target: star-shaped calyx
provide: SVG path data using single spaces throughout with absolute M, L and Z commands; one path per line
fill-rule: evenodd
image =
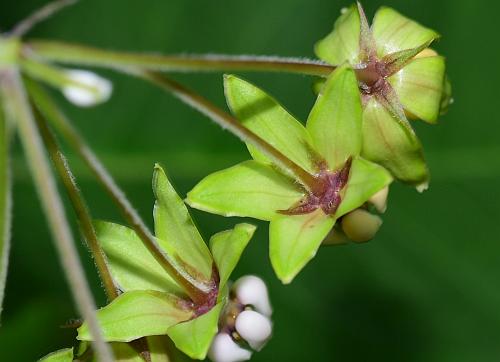
M 181 273 L 194 284 L 204 291 L 204 298 L 196 301 L 190 297 L 185 286 L 177 282 L 172 273 L 166 271 L 146 248 L 137 234 L 127 227 L 109 222 L 97 221 L 95 227 L 98 239 L 109 262 L 109 267 L 113 278 L 122 293 L 109 304 L 97 311 L 104 339 L 109 342 L 129 342 L 144 337 L 168 335 L 179 350 L 195 359 L 204 359 L 218 330 L 219 317 L 228 303 L 230 287 L 229 277 L 255 230 L 255 226 L 248 224 L 238 224 L 232 229 L 220 232 L 212 236 L 207 246 L 190 216 L 185 204 L 177 194 L 160 165 L 155 165 L 153 177 L 153 189 L 156 199 L 154 210 L 155 238 L 161 250 L 176 268 L 176 272 Z M 87 341 L 91 339 L 88 326 L 85 322 L 78 330 L 78 340 Z
M 363 145 L 361 154 L 366 158 L 382 165 L 390 171 L 395 178 L 423 189 L 427 185 L 429 174 L 423 155 L 422 147 L 408 120 L 417 118 L 432 124 L 436 122 L 443 105 L 443 100 L 449 99 L 449 85 L 445 77 L 445 60 L 428 46 L 440 36 L 431 29 L 425 27 L 387 7 L 380 8 L 376 13 L 371 27 L 359 3 L 344 10 L 335 23 L 333 31 L 315 45 L 315 51 L 320 59 L 337 66 L 347 62 L 355 69 L 363 105 Z
M 376 193 L 388 185 L 393 180 L 388 170 L 360 156 L 362 140 L 362 104 L 356 76 L 351 66 L 344 64 L 329 75 L 310 113 L 305 126 L 296 119 L 275 100 L 263 91 L 250 83 L 232 75 L 225 76 L 225 93 L 228 104 L 236 118 L 247 128 L 273 148 L 289 161 L 279 163 L 255 144 L 246 144 L 253 159 L 207 176 L 188 193 L 187 201 L 192 207 L 226 216 L 244 216 L 270 221 L 270 259 L 277 276 L 285 283 L 289 283 L 314 256 L 322 242 L 333 228 L 337 220 L 364 204 Z M 282 167 L 286 164 L 294 164 L 293 168 Z

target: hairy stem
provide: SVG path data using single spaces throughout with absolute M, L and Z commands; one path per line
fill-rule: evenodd
M 10 247 L 11 219 L 12 192 L 11 187 L 10 162 L 10 136 L 6 118 L 4 112 L 0 99 L 0 317 L 1 317 L 7 273 Z
M 251 143 L 268 156 L 279 166 L 286 171 L 299 179 L 304 186 L 310 190 L 314 189 L 317 183 L 315 177 L 309 173 L 270 144 L 247 128 L 238 120 L 223 110 L 214 105 L 208 100 L 169 78 L 159 73 L 144 71 L 132 71 L 132 73 L 157 85 L 161 88 L 170 92 L 179 99 L 207 116 L 223 128 L 228 130 L 245 142 Z
M 100 245 L 92 222 L 92 218 L 82 194 L 77 185 L 74 176 L 64 155 L 61 151 L 54 136 L 40 112 L 36 112 L 36 120 L 47 149 L 57 171 L 64 185 L 78 220 L 81 233 L 86 241 L 94 259 L 96 265 L 108 299 L 110 301 L 116 298 L 119 294 L 118 287 L 115 283 L 108 265 L 106 257 Z
M 28 163 L 31 170 L 40 199 L 49 223 L 64 271 L 68 279 L 76 304 L 82 315 L 87 321 L 93 338 L 93 344 L 100 361 L 109 362 L 113 361 L 112 353 L 108 345 L 104 342 L 95 312 L 96 306 L 94 301 L 81 264 L 78 255 L 71 232 L 57 188 L 42 141 L 37 129 L 34 118 L 17 69 L 8 68 L 3 70 L 0 84 L 3 97 L 10 112 L 9 116 L 17 125 Z
M 11 32 L 12 35 L 18 37 L 23 36 L 39 23 L 49 18 L 66 7 L 74 4 L 79 0 L 56 0 L 49 3 L 37 10 L 25 19 L 18 23 Z
M 29 86 L 30 93 L 39 109 L 51 123 L 69 143 L 82 158 L 98 179 L 120 210 L 128 224 L 132 227 L 152 255 L 177 283 L 183 287 L 190 297 L 196 303 L 203 303 L 210 291 L 211 286 L 202 283 L 198 281 L 190 275 L 167 254 L 162 250 L 154 237 L 124 194 L 112 177 L 97 158 L 78 132 L 58 109 L 47 94 L 39 87 L 35 87 Z
M 40 40 L 34 40 L 27 43 L 26 48 L 47 60 L 69 64 L 95 66 L 116 69 L 132 69 L 139 68 L 158 71 L 179 72 L 244 71 L 283 72 L 327 77 L 335 67 L 320 61 L 300 58 L 288 58 L 269 56 L 240 56 L 218 55 L 176 55 L 140 54 L 128 52 L 112 51 L 81 45 L 54 41 Z

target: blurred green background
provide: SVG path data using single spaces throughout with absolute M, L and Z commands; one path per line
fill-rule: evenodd
M 282 286 L 273 275 L 267 255 L 267 225 L 262 223 L 237 269 L 237 274 L 255 273 L 268 279 L 275 311 L 275 334 L 268 346 L 254 357 L 254 361 L 487 361 L 500 361 L 500 226 L 498 209 L 500 198 L 500 123 L 497 116 L 499 75 L 495 68 L 500 54 L 496 26 L 499 3 L 483 0 L 389 0 L 385 2 L 365 1 L 366 12 L 371 16 L 379 5 L 388 5 L 444 34 L 436 48 L 448 58 L 448 69 L 454 88 L 455 103 L 437 126 L 414 123 L 425 147 L 433 178 L 430 189 L 421 195 L 409 187 L 393 185 L 384 224 L 376 239 L 368 244 L 323 248 L 291 286 Z M 270 54 L 311 57 L 314 42 L 328 33 L 341 8 L 350 2 L 326 0 L 213 1 L 173 0 L 85 0 L 32 31 L 31 36 L 80 42 L 108 48 L 142 51 L 152 50 L 170 53 L 189 53 Z M 152 195 L 150 184 L 153 163 L 163 162 L 182 196 L 203 176 L 249 157 L 243 144 L 204 117 L 160 91 L 138 81 L 108 72 L 101 72 L 115 82 L 115 93 L 110 103 L 88 110 L 76 109 L 61 100 L 61 104 L 94 147 L 145 219 L 151 224 Z M 77 315 L 19 148 L 15 145 L 15 196 L 13 242 L 3 323 L 0 333 L 0 361 L 32 361 L 53 350 L 71 345 L 75 333 L 59 326 Z M 303 121 L 314 101 L 309 78 L 303 75 L 243 74 L 275 96 Z M 122 222 L 114 207 L 81 163 L 72 162 L 95 217 Z M 220 73 L 175 76 L 224 107 Z M 5 30 L 46 1 L 40 0 L 0 1 L 0 29 Z M 239 221 L 193 211 L 194 217 L 206 237 Z M 102 305 L 104 298 L 87 251 L 80 248 L 98 302 Z

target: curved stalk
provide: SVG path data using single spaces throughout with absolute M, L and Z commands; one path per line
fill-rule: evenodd
M 39 112 L 35 112 L 35 117 L 41 134 L 53 163 L 63 183 L 77 217 L 80 230 L 92 254 L 107 296 L 108 300 L 111 301 L 119 295 L 118 287 L 115 283 L 108 265 L 106 257 L 100 245 L 92 222 L 92 218 L 82 194 L 77 185 L 74 176 L 64 155 L 61 151 L 53 134 L 47 125 L 46 121 Z
M 183 287 L 191 299 L 196 303 L 203 303 L 211 290 L 209 286 L 199 282 L 192 277 L 167 254 L 162 250 L 154 237 L 124 194 L 107 170 L 103 166 L 78 132 L 65 117 L 55 106 L 48 95 L 39 87 L 32 83 L 28 85 L 28 89 L 39 110 L 44 114 L 47 119 L 53 126 L 75 150 L 82 158 L 108 193 L 121 212 L 127 222 L 134 230 L 152 255 L 177 283 Z
M 245 142 L 251 143 L 268 156 L 279 166 L 286 171 L 299 179 L 304 186 L 310 190 L 314 190 L 317 184 L 316 178 L 263 139 L 247 128 L 235 118 L 206 99 L 173 80 L 159 73 L 154 72 L 140 71 L 139 70 L 130 72 L 136 75 L 155 84 L 161 88 L 170 92 L 179 99 L 207 116 L 223 128 L 228 130 Z
M 321 61 L 302 58 L 288 58 L 272 56 L 258 56 L 202 55 L 171 55 L 149 54 L 104 50 L 94 47 L 55 41 L 39 40 L 33 40 L 26 43 L 25 49 L 33 52 L 47 60 L 61 63 L 102 67 L 121 70 L 140 68 L 150 70 L 174 72 L 199 72 L 244 71 L 282 72 L 326 77 L 336 68 Z
M 11 191 L 10 158 L 10 138 L 9 129 L 1 102 L 0 103 L 0 319 L 2 314 L 5 286 L 7 275 L 10 246 L 12 196 Z
M 79 0 L 56 0 L 49 3 L 37 10 L 25 19 L 18 23 L 10 33 L 12 35 L 16 37 L 20 37 L 24 35 L 28 32 L 35 26 L 39 23 L 49 18 L 66 7 L 74 4 Z
M 93 344 L 100 361 L 109 362 L 113 361 L 111 349 L 103 340 L 100 328 L 95 313 L 96 307 L 80 261 L 71 232 L 57 188 L 41 138 L 39 134 L 17 69 L 10 68 L 2 70 L 2 76 L 0 84 L 2 94 L 12 121 L 16 123 L 21 139 L 27 160 L 46 216 L 54 238 L 55 244 L 77 306 L 83 317 L 87 320 L 93 339 Z

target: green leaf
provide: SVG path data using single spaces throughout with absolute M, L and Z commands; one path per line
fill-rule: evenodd
M 133 230 L 127 227 L 109 222 L 98 221 L 94 223 L 98 239 L 107 257 L 113 278 L 116 280 L 121 290 L 125 291 L 140 290 L 154 290 L 162 292 L 169 292 L 180 295 L 184 294 L 183 290 L 169 275 L 160 265 L 143 244 L 141 240 Z
M 428 182 L 429 176 L 427 166 L 424 159 L 421 144 L 415 134 L 409 132 L 381 105 L 375 99 L 371 99 L 365 107 L 363 118 L 363 143 L 362 156 L 367 159 L 383 166 L 398 180 L 415 185 L 420 185 Z
M 65 348 L 67 349 L 62 349 L 51 353 L 40 359 L 39 362 L 72 362 L 73 360 L 73 348 Z
M 272 265 L 279 279 L 285 284 L 289 284 L 300 271 L 315 255 L 323 240 L 335 224 L 335 218 L 326 215 L 319 209 L 311 213 L 296 216 L 282 215 L 273 219 L 270 224 L 270 257 Z
M 175 325 L 168 330 L 168 334 L 178 349 L 192 358 L 201 360 L 205 358 L 209 349 L 213 339 L 218 330 L 218 322 L 221 311 L 226 301 L 219 303 L 208 312 L 192 320 Z
M 218 269 L 220 279 L 219 288 L 222 289 L 226 284 L 232 272 L 236 266 L 243 252 L 253 235 L 256 229 L 255 225 L 247 224 L 237 224 L 233 229 L 220 232 L 212 236 L 210 240 L 210 249 Z
M 347 9 L 343 9 L 343 13 L 336 21 L 332 32 L 323 39 L 316 43 L 315 48 L 315 54 L 321 59 L 331 64 L 338 65 L 347 61 L 352 64 L 358 63 L 360 50 L 360 18 L 356 5 L 352 5 Z
M 382 7 L 376 12 L 372 27 L 375 40 L 377 44 L 378 55 L 382 57 L 388 54 L 411 48 L 415 48 L 423 44 L 432 41 L 440 36 L 433 30 L 425 27 L 411 20 L 392 9 L 387 7 Z
M 427 57 L 414 59 L 398 72 L 389 78 L 389 81 L 398 95 L 403 107 L 414 115 L 423 120 L 432 123 L 436 123 L 440 110 L 440 105 L 443 92 L 445 69 L 445 61 L 443 57 L 437 56 Z
M 142 291 L 138 290 L 123 293 L 108 305 L 97 311 L 98 320 L 102 329 L 104 340 L 111 342 L 128 342 L 145 336 L 158 335 L 164 335 L 170 327 L 180 322 L 188 320 L 193 316 L 193 312 L 182 305 L 184 301 L 173 295 L 152 290 Z M 84 323 L 78 330 L 78 340 L 90 340 L 90 335 L 87 323 Z
M 338 218 L 355 209 L 362 205 L 372 196 L 377 192 L 392 182 L 392 176 L 386 169 L 372 162 L 371 162 L 358 157 L 353 159 L 348 181 L 345 189 L 345 193 L 342 198 L 342 201 L 335 215 Z
M 186 271 L 191 272 L 193 279 L 200 280 L 200 276 L 207 282 L 212 278 L 212 267 L 213 261 L 209 250 L 193 222 L 184 202 L 177 194 L 160 165 L 156 164 L 153 177 L 153 189 L 156 199 L 154 210 L 155 232 L 161 247 L 165 249 L 168 254 L 172 255 L 181 266 L 187 265 Z
M 232 112 L 245 126 L 274 147 L 290 159 L 312 174 L 316 172 L 315 162 L 316 157 L 312 147 L 309 135 L 302 124 L 298 121 L 274 99 L 266 93 L 252 84 L 233 75 L 225 75 L 224 80 L 224 85 L 226 100 Z M 265 156 L 252 145 L 248 145 L 249 150 L 255 160 L 270 162 Z
M 362 139 L 362 108 L 357 79 L 352 69 L 345 65 L 338 68 L 329 76 L 318 97 L 308 117 L 307 127 L 316 148 L 325 159 L 330 169 L 335 170 L 340 169 L 349 157 L 358 155 L 361 151 Z
M 134 349 L 133 347 L 126 343 L 110 343 L 112 349 L 114 357 L 116 362 L 144 362 L 144 360 L 141 356 L 139 352 Z
M 0 318 L 3 307 L 3 303 L 7 273 L 10 244 L 11 212 L 11 191 L 9 169 L 9 149 L 10 141 L 9 132 L 6 119 L 4 116 L 2 104 L 0 102 Z
M 302 198 L 304 194 L 293 181 L 268 165 L 255 161 L 247 161 L 227 169 L 211 174 L 198 183 L 187 195 L 187 203 L 192 207 L 205 211 L 226 216 L 245 216 L 265 220 L 270 220 L 275 216 L 277 210 L 285 210 Z

